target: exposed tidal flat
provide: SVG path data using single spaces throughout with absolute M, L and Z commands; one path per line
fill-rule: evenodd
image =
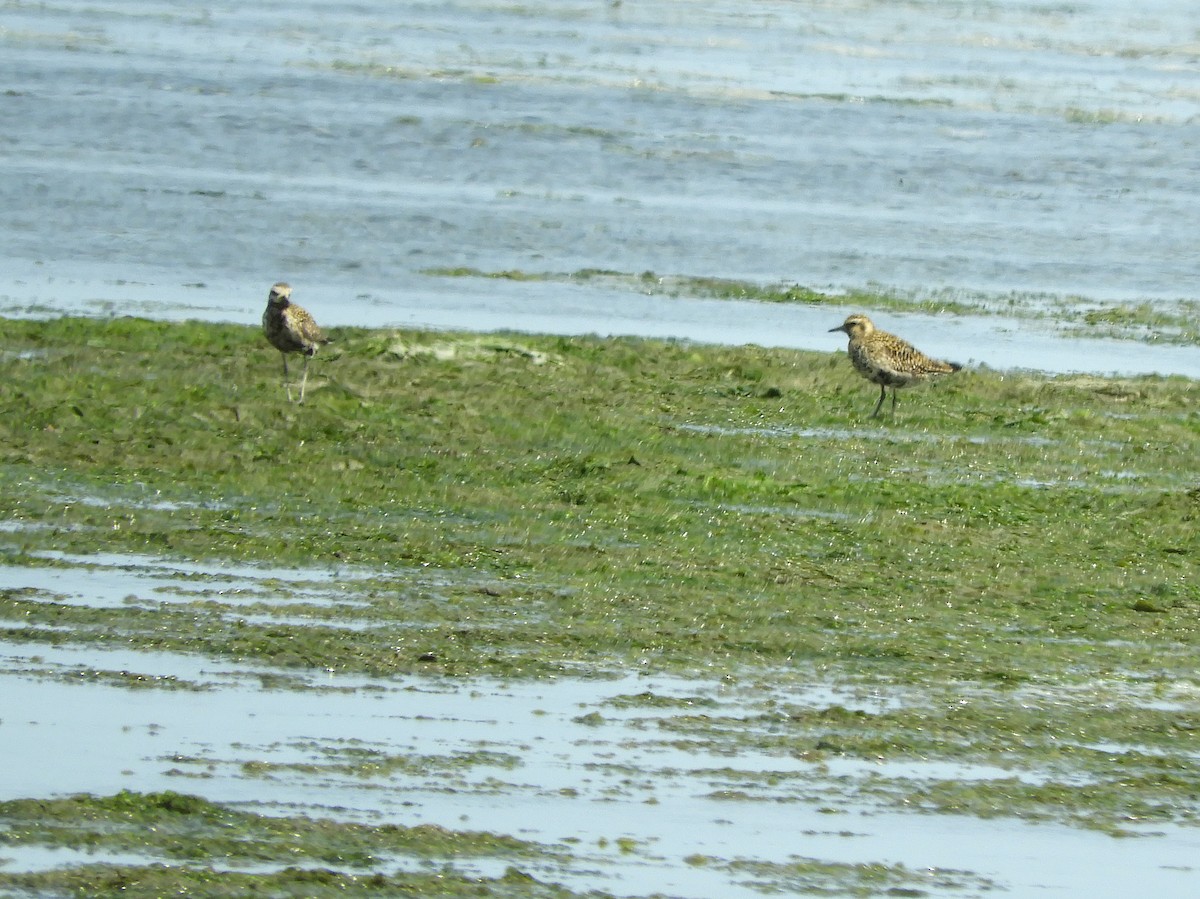
M 1049 2 L 550 2 L 165 3 L 153 0 L 0 3 L 0 204 L 9 212 L 0 245 L 0 747 L 0 893 L 20 895 L 410 895 L 747 897 L 765 895 L 1197 895 L 1195 566 L 1198 219 L 1195 9 L 1181 0 Z M 896 419 L 867 420 L 876 391 L 855 376 L 828 329 L 858 311 L 969 371 L 902 397 Z M 338 340 L 317 358 L 305 407 L 286 404 L 274 353 L 256 328 L 269 284 L 283 277 Z
M 8 891 L 236 894 L 252 885 L 284 895 L 444 889 L 448 895 L 750 896 L 765 892 L 958 895 L 1119 889 L 1152 880 L 1163 895 L 1184 895 L 1196 882 L 1199 692 L 1196 681 L 1196 382 L 1179 376 L 1108 377 L 972 371 L 902 394 L 896 418 L 868 419 L 875 394 L 842 355 L 674 341 L 336 328 L 313 366 L 305 405 L 285 401 L 275 354 L 256 328 L 208 323 L 60 318 L 5 321 L 0 369 L 3 731 L 10 762 L 0 783 L 0 882 Z M 1115 881 L 1097 858 L 1129 870 Z

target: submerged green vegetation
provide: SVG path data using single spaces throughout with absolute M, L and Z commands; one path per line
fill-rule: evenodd
M 0 850 L 31 844 L 78 852 L 81 858 L 117 853 L 128 859 L 121 863 L 86 862 L 73 867 L 29 873 L 0 873 L 0 887 L 16 894 L 155 897 L 165 895 L 318 897 L 351 896 L 528 897 L 532 899 L 605 899 L 609 892 L 571 890 L 525 870 L 525 866 L 550 870 L 567 859 L 562 849 L 484 833 L 450 831 L 436 826 L 366 825 L 300 816 L 260 815 L 185 794 L 170 792 L 144 794 L 126 791 L 110 796 L 75 795 L 59 799 L 0 801 Z M 695 855 L 684 860 L 687 865 L 718 868 L 762 893 L 796 892 L 843 896 L 959 894 L 994 890 L 995 883 L 966 871 L 914 870 L 895 863 L 846 864 L 794 857 L 783 864 Z M 470 869 L 481 860 L 502 869 L 502 873 L 484 877 Z M 618 840 L 617 852 L 634 852 L 636 848 Z
M 367 866 L 392 853 L 431 858 L 502 856 L 516 859 L 546 852 L 546 848 L 512 838 L 481 833 L 449 831 L 439 827 L 351 824 L 301 816 L 268 816 L 213 803 L 199 797 L 173 792 L 146 794 L 124 791 L 111 796 L 78 795 L 48 800 L 25 799 L 0 802 L 0 820 L 5 826 L 0 842 L 15 847 L 35 834 L 39 842 L 70 847 L 96 848 L 100 845 L 119 851 L 143 851 L 151 846 L 165 857 L 181 861 L 220 858 L 231 864 L 273 860 L 286 851 L 295 861 Z M 153 835 L 148 845 L 146 831 Z
M 660 274 L 648 271 L 637 274 L 588 268 L 569 273 L 510 270 L 488 272 L 472 268 L 431 268 L 424 273 L 436 277 L 469 277 L 520 281 L 579 282 L 605 285 L 647 295 L 787 303 L 828 304 L 909 312 L 990 315 L 1049 323 L 1065 336 L 1134 340 L 1167 345 L 1194 345 L 1200 343 L 1200 302 L 1182 298 L 1163 304 L 1094 301 L 1084 297 L 1015 292 L 1006 294 L 976 293 L 957 289 L 910 294 L 874 285 L 859 290 L 828 292 L 796 284 L 762 284 L 750 281 L 706 276 Z
M 465 677 L 605 676 L 634 668 L 740 682 L 748 697 L 740 709 L 650 694 L 622 698 L 613 708 L 641 708 L 672 747 L 734 756 L 745 751 L 808 759 L 930 760 L 994 766 L 1012 776 L 868 779 L 854 793 L 885 808 L 1057 821 L 1119 834 L 1146 823 L 1195 824 L 1200 803 L 1195 660 L 1200 647 L 1197 573 L 1200 435 L 1196 382 L 1176 377 L 1111 378 L 969 371 L 902 395 L 896 418 L 868 419 L 877 393 L 852 371 L 844 355 L 666 341 L 332 329 L 335 342 L 312 363 L 306 405 L 288 404 L 279 381 L 279 358 L 254 327 L 69 318 L 5 321 L 0 371 L 0 563 L 50 567 L 100 553 L 253 563 L 334 575 L 320 599 L 281 581 L 290 602 L 197 593 L 87 605 L 33 589 L 0 589 L 0 627 L 6 642 L 188 652 L 297 670 Z M 811 680 L 913 698 L 871 711 L 754 698 L 755 684 Z M 743 802 L 811 800 L 810 775 L 713 774 L 713 797 Z M 329 759 L 329 772 L 362 776 L 456 765 L 517 763 L 503 754 L 448 762 L 361 752 Z M 97 878 L 147 878 L 146 896 L 203 873 L 153 867 L 85 869 Z M 496 895 L 569 895 L 510 871 L 523 890 L 489 882 Z M 156 689 L 190 685 L 147 681 L 136 673 L 93 671 L 88 678 Z M 282 881 L 316 874 L 290 870 L 269 875 L 276 895 L 320 894 Z M 810 881 L 801 862 L 774 872 L 776 886 Z M 883 871 L 895 889 L 909 889 L 908 872 Z M 28 874 L 5 884 L 37 891 L 39 874 Z M 841 881 L 867 891 L 863 871 Z M 602 725 L 609 707 L 580 717 Z
M 29 843 L 96 853 L 134 853 L 148 861 L 122 864 L 86 863 L 73 869 L 19 874 L 0 874 L 0 887 L 42 895 L 119 895 L 149 897 L 173 894 L 216 896 L 465 896 L 571 897 L 579 894 L 543 883 L 518 868 L 521 860 L 556 856 L 552 849 L 493 834 L 449 831 L 433 826 L 364 825 L 298 816 L 263 816 L 176 792 L 144 794 L 125 791 L 111 796 L 78 795 L 59 799 L 0 801 L 0 850 Z M 512 862 L 500 877 L 486 878 L 465 874 L 449 863 L 479 857 L 500 858 Z M 417 870 L 385 874 L 371 869 L 408 859 L 422 863 Z M 275 867 L 284 859 L 288 867 Z

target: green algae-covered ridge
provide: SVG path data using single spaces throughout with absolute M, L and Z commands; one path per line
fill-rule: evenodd
M 767 283 L 709 276 L 658 273 L 651 271 L 636 273 L 599 269 L 583 269 L 571 272 L 538 272 L 515 269 L 488 271 L 467 267 L 434 267 L 423 272 L 431 277 L 602 285 L 646 295 L 816 305 L 833 305 L 931 314 L 944 313 L 1034 321 L 1064 337 L 1103 338 L 1152 343 L 1156 345 L 1196 345 L 1200 340 L 1196 324 L 1200 302 L 1180 297 L 1167 304 L 1105 300 L 1084 296 L 1015 291 L 997 293 L 957 289 L 902 291 L 876 284 L 853 290 L 821 289 L 793 283 Z
M 146 859 L 113 864 L 93 859 L 70 868 L 0 875 L 0 886 L 34 895 L 95 895 L 160 896 L 166 894 L 216 896 L 264 895 L 305 897 L 342 896 L 470 896 L 571 897 L 579 894 L 542 882 L 521 870 L 519 864 L 542 853 L 555 857 L 554 849 L 492 834 L 450 831 L 434 826 L 365 825 L 301 816 L 261 815 L 176 792 L 144 794 L 124 791 L 110 796 L 75 795 L 59 799 L 0 801 L 0 849 L 31 843 L 82 850 L 92 857 L 109 853 L 133 853 Z M 417 870 L 383 873 L 371 869 L 407 857 L 441 862 L 482 856 L 497 857 L 511 862 L 497 878 L 467 876 L 447 865 L 427 864 Z

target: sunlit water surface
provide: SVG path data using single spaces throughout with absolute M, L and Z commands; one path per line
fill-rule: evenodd
M 0 313 L 101 311 L 256 322 L 269 283 L 285 277 L 324 323 L 648 334 L 837 350 L 828 330 L 847 310 L 651 300 L 632 291 L 429 276 L 445 267 L 567 273 L 587 269 L 726 277 L 838 290 L 875 284 L 905 292 L 1015 293 L 1170 305 L 1195 296 L 1200 75 L 1194 10 L 1182 0 L 1058 2 L 712 2 L 392 3 L 177 4 L 62 1 L 6 4 L 0 26 L 4 121 L 0 200 L 10 212 L 0 253 Z M 1052 323 L 891 319 L 889 324 L 956 358 L 1001 367 L 1200 373 L 1196 351 L 1051 340 Z

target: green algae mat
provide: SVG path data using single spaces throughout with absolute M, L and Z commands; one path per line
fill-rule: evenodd
M 894 419 L 868 420 L 876 389 L 854 375 L 844 355 L 646 341 L 335 330 L 332 351 L 316 357 L 306 405 L 286 402 L 277 356 L 254 327 L 132 320 L 7 321 L 0 365 L 0 505 L 9 562 L 40 551 L 134 553 L 377 571 L 378 589 L 357 615 L 391 624 L 384 640 L 367 633 L 287 635 L 206 627 L 203 619 L 139 620 L 139 613 L 50 608 L 5 594 L 7 612 L 28 621 L 89 624 L 80 637 L 374 673 L 433 670 L 463 675 L 529 675 L 640 662 L 680 669 L 826 663 L 896 682 L 944 678 L 1013 683 L 1118 675 L 1169 681 L 1190 672 L 1198 637 L 1195 515 L 1199 510 L 1197 385 L 1182 378 L 1115 379 L 970 372 L 904 394 Z
M 1196 521 L 1200 506 L 1198 384 L 1184 378 L 1063 376 L 972 370 L 902 394 L 895 417 L 868 418 L 877 391 L 854 373 L 845 355 L 665 341 L 331 329 L 335 341 L 312 362 L 305 405 L 286 401 L 277 355 L 254 326 L 67 318 L 5 321 L 0 362 L 0 563 L 41 568 L 98 554 L 225 562 L 329 573 L 334 598 L 295 592 L 285 607 L 242 599 L 236 616 L 217 598 L 147 604 L 74 603 L 0 587 L 1 624 L 6 642 L 173 650 L 302 670 L 460 678 L 606 677 L 632 669 L 765 682 L 803 671 L 862 688 L 949 697 L 872 712 L 748 701 L 744 709 L 666 709 L 661 725 L 681 747 L 825 757 L 952 760 L 1040 771 L 1040 777 L 934 783 L 878 802 L 979 817 L 1014 816 L 1118 833 L 1139 822 L 1194 825 L 1200 805 L 1196 663 L 1200 640 Z M 387 833 L 387 840 L 436 838 L 516 857 L 548 850 L 493 835 Z M 110 815 L 114 804 L 145 804 L 137 814 L 179 814 L 201 799 L 133 795 L 72 800 Z M 277 894 L 348 890 L 337 873 L 292 869 L 270 875 Z M 486 895 L 560 895 L 513 868 L 490 881 L 459 885 Z M 137 868 L 149 894 L 200 873 Z M 381 835 L 348 825 L 314 840 L 379 841 Z M 128 871 L 74 869 L 83 892 Z M 59 809 L 47 806 L 31 827 L 49 841 Z M 11 829 L 31 811 L 6 804 L 0 814 Z M 235 812 L 204 805 L 189 826 Z M 421 887 L 415 881 L 364 885 L 383 893 Z M 16 887 L 43 888 L 30 873 Z M 237 827 L 263 830 L 243 815 Z

